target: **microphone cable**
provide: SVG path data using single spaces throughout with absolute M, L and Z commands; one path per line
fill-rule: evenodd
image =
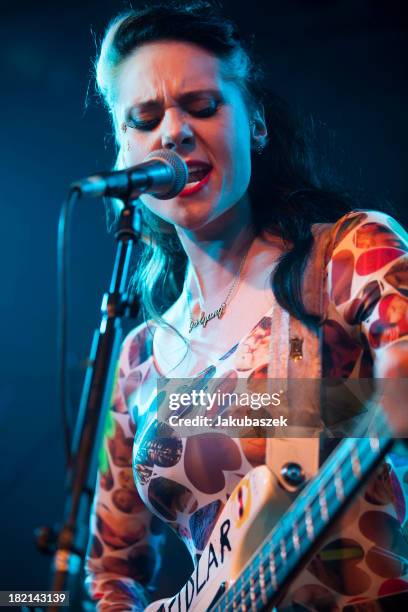
M 72 433 L 70 420 L 72 416 L 72 410 L 70 394 L 70 384 L 67 365 L 68 357 L 69 306 L 69 292 L 70 234 L 72 214 L 75 204 L 80 196 L 80 190 L 74 186 L 70 191 L 61 208 L 58 226 L 57 253 L 57 288 L 58 295 L 57 318 L 57 355 L 58 361 L 57 380 L 58 396 L 62 421 L 66 466 L 70 467 L 72 458 L 71 453 Z

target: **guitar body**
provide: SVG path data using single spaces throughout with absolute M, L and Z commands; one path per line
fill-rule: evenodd
M 222 612 L 226 610 L 249 610 L 268 609 L 279 600 L 286 587 L 316 548 L 324 535 L 345 507 L 392 446 L 394 440 L 388 436 L 380 438 L 349 438 L 342 441 L 322 466 L 318 475 L 307 483 L 293 504 L 293 495 L 281 488 L 272 472 L 265 466 L 256 467 L 244 477 L 234 490 L 218 520 L 205 549 L 194 571 L 184 586 L 174 597 L 158 601 L 145 608 L 149 612 L 185 612 L 189 610 Z
M 276 479 L 266 466 L 260 466 L 250 471 L 240 482 L 234 490 L 216 524 L 209 540 L 194 571 L 184 586 L 174 597 L 157 601 L 146 607 L 146 612 L 184 612 L 188 610 L 204 611 L 210 609 L 217 595 L 231 587 L 249 559 L 265 539 L 273 527 L 291 503 L 293 498 L 279 486 Z

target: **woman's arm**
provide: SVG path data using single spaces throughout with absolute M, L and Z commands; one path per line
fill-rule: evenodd
M 408 237 L 404 229 L 393 219 L 386 214 L 373 211 L 357 211 L 342 218 L 334 227 L 332 249 L 327 267 L 328 277 L 328 319 L 325 326 L 326 341 L 325 349 L 330 365 L 330 375 L 350 378 L 365 378 L 374 375 L 378 389 L 384 388 L 382 402 L 397 436 L 408 436 L 408 413 L 406 407 L 408 372 Z M 388 458 L 392 472 L 388 479 L 393 483 L 394 493 L 391 497 L 398 517 L 402 525 L 408 525 L 408 488 L 404 476 L 408 468 L 408 453 L 400 446 Z
M 92 598 L 98 601 L 97 609 L 102 612 L 137 611 L 145 609 L 147 602 L 147 588 L 157 572 L 160 561 L 158 549 L 162 539 L 160 533 L 154 534 L 154 524 L 151 513 L 147 510 L 136 489 L 132 471 L 132 447 L 136 428 L 134 418 L 128 407 L 127 400 L 139 378 L 134 376 L 136 363 L 135 353 L 144 349 L 140 345 L 147 339 L 139 327 L 131 333 L 123 344 L 113 396 L 112 406 L 107 415 L 103 443 L 101 448 L 97 484 L 91 517 L 90 532 L 86 562 L 86 585 Z
M 329 317 L 331 323 L 340 325 L 347 334 L 362 345 L 365 350 L 365 362 L 361 354 L 356 361 L 357 371 L 348 372 L 348 376 L 365 378 L 370 357 L 373 362 L 375 376 L 379 378 L 401 378 L 407 375 L 408 357 L 406 340 L 408 339 L 408 236 L 404 229 L 390 216 L 376 211 L 357 211 L 342 218 L 335 226 L 333 237 L 333 248 L 328 266 Z

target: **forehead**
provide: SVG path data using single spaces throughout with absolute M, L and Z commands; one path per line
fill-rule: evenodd
M 117 80 L 117 101 L 120 106 L 132 103 L 144 102 L 150 100 L 163 99 L 169 96 L 176 96 L 193 89 L 206 89 L 217 88 L 222 89 L 223 81 L 221 72 L 222 60 L 198 46 L 192 43 L 176 41 L 162 41 L 145 44 L 135 50 L 121 65 Z

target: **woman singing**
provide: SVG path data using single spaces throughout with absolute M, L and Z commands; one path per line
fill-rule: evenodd
M 146 194 L 139 199 L 144 223 L 142 250 L 133 281 L 145 310 L 145 322 L 132 331 L 123 344 L 111 410 L 108 417 L 93 512 L 87 562 L 87 586 L 100 611 L 143 610 L 149 601 L 149 585 L 158 571 L 162 539 L 157 523 L 166 522 L 179 535 L 196 563 L 221 512 L 238 482 L 254 467 L 265 463 L 266 438 L 235 438 L 220 432 L 183 437 L 168 427 L 164 436 L 157 419 L 157 380 L 179 378 L 218 379 L 232 389 L 240 378 L 248 382 L 303 368 L 299 377 L 353 379 L 407 375 L 407 239 L 402 227 L 388 215 L 370 210 L 355 210 L 349 198 L 325 186 L 315 171 L 303 133 L 279 97 L 263 93 L 261 72 L 253 62 L 234 25 L 211 4 L 199 1 L 151 6 L 119 16 L 107 29 L 96 68 L 98 86 L 111 114 L 118 147 L 117 169 L 138 164 L 152 151 L 166 148 L 178 154 L 188 165 L 188 183 L 178 196 L 165 201 Z M 371 611 L 384 596 L 408 590 L 408 547 L 401 526 L 407 528 L 407 460 L 396 452 L 390 454 L 340 520 L 332 527 L 320 549 L 287 590 L 279 609 L 341 610 L 365 601 Z

